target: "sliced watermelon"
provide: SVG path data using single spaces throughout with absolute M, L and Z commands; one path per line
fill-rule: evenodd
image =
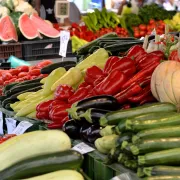
M 55 38 L 59 37 L 60 36 L 60 32 L 54 28 L 42 19 L 36 14 L 32 14 L 30 17 L 30 18 L 34 24 L 37 28 L 40 33 L 48 37 Z
M 21 32 L 25 38 L 30 39 L 34 39 L 38 37 L 39 37 L 39 33 L 37 28 L 36 27 L 32 22 L 27 14 L 23 13 L 25 14 L 23 14 L 20 16 L 18 25 Z
M 3 41 L 16 41 L 16 42 L 18 41 L 18 37 L 15 26 L 13 23 L 12 19 L 8 16 L 5 16 L 1 18 L 0 21 L 0 39 Z

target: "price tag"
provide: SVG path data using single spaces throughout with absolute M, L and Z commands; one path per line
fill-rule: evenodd
M 6 123 L 7 127 L 7 132 L 8 134 L 12 134 L 12 133 L 16 128 L 16 123 L 17 121 L 11 118 L 5 118 Z
M 81 153 L 81 154 L 85 154 L 93 151 L 96 150 L 83 142 L 81 143 L 80 143 L 73 147 L 72 149 L 77 151 Z
M 63 56 L 61 57 L 66 57 L 67 50 L 68 42 L 70 38 L 70 32 L 68 31 L 61 31 L 60 34 L 60 48 L 59 55 Z
M 18 125 L 14 130 L 12 133 L 13 134 L 19 135 L 23 134 L 26 130 L 32 126 L 33 126 L 33 124 L 27 121 L 21 121 Z
M 4 134 L 3 129 L 3 114 L 4 113 L 0 112 L 0 134 Z

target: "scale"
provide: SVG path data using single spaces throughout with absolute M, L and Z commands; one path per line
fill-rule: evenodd
M 60 23 L 64 24 L 62 23 L 64 23 L 64 19 L 69 17 L 70 9 L 70 3 L 68 1 L 64 0 L 56 0 L 55 7 L 55 17 L 58 19 L 60 19 Z

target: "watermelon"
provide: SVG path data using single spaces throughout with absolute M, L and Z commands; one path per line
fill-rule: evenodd
M 32 22 L 27 14 L 23 13 L 20 17 L 19 20 L 18 25 L 21 32 L 25 38 L 30 39 L 34 39 L 38 37 L 39 37 L 39 33 L 37 28 L 36 27 Z
M 1 18 L 0 21 L 0 39 L 3 41 L 16 41 L 16 42 L 18 41 L 18 37 L 15 26 L 12 20 L 9 16 L 5 16 Z
M 34 24 L 37 28 L 39 32 L 45 36 L 52 38 L 56 38 L 60 36 L 60 32 L 53 27 L 42 19 L 36 14 L 35 13 L 31 15 L 30 18 Z

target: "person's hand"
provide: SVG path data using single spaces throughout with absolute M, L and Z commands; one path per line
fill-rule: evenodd
M 126 4 L 126 0 L 122 0 L 121 4 L 124 5 Z

